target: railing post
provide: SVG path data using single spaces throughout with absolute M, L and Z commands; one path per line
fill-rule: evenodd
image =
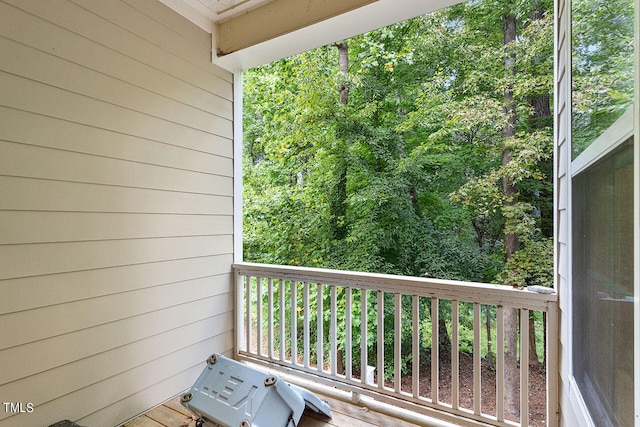
M 241 276 L 237 270 L 235 270 L 233 275 L 235 298 L 235 315 L 234 326 L 236 331 L 235 338 L 235 357 L 238 358 L 240 352 L 243 348 L 244 328 L 244 285 L 243 287 L 244 276 Z
M 481 414 L 482 410 L 481 409 L 482 389 L 481 382 L 482 377 L 481 356 L 481 335 L 480 304 L 474 302 L 473 307 L 473 332 L 474 336 L 473 351 L 473 373 L 474 383 L 473 390 L 474 412 L 477 415 Z
M 246 305 L 245 312 L 245 329 L 246 347 L 246 351 L 251 351 L 252 328 L 251 303 L 252 296 L 251 292 L 251 288 L 252 276 L 246 276 L 245 279 L 245 300 Z
M 274 298 L 273 279 L 269 277 L 268 282 L 268 355 L 269 359 L 273 360 L 274 356 Z
M 431 302 L 431 325 L 432 329 L 431 334 L 431 396 L 432 402 L 437 404 L 439 400 L 439 321 L 439 299 L 435 297 L 432 297 Z
M 400 393 L 401 389 L 401 372 L 402 352 L 401 354 L 402 344 L 402 294 L 398 293 L 394 293 L 394 300 L 395 311 L 394 316 L 394 346 L 395 344 L 394 353 L 394 389 L 396 393 Z
M 290 283 L 291 287 L 291 331 L 290 335 L 291 339 L 291 361 L 292 365 L 297 365 L 297 281 L 291 279 Z
M 459 302 L 455 299 L 452 303 L 452 310 L 451 314 L 452 320 L 452 354 L 451 358 L 452 368 L 452 408 L 456 411 L 459 407 L 459 363 Z
M 285 313 L 286 309 L 285 300 L 285 292 L 286 284 L 284 279 L 280 278 L 279 281 L 279 339 L 280 339 L 279 346 L 279 360 L 284 362 L 285 356 Z
M 257 310 L 256 323 L 257 321 L 257 349 L 256 353 L 259 355 L 264 354 L 262 353 L 263 339 L 263 333 L 262 298 L 262 277 L 257 277 L 257 290 L 256 294 Z
M 368 338 L 367 335 L 368 327 L 367 323 L 368 319 L 367 296 L 367 289 L 361 289 L 361 340 L 360 344 L 361 350 L 361 383 L 366 385 L 366 368 L 368 364 L 368 351 L 367 342 Z
M 547 397 L 547 427 L 557 427 L 559 424 L 559 399 L 558 388 L 559 384 L 558 347 L 559 334 L 558 325 L 558 304 L 554 302 L 549 304 L 549 308 L 547 312 L 546 350 L 546 383 L 547 389 L 546 393 Z
M 308 369 L 310 365 L 310 303 L 309 305 L 310 296 L 309 283 L 305 281 L 303 285 L 303 309 L 304 313 L 303 342 L 303 366 Z
M 323 372 L 324 356 L 324 342 L 323 344 L 324 335 L 323 326 L 324 328 L 323 307 L 323 285 L 317 282 L 317 369 L 319 372 Z
M 504 306 L 498 306 L 496 310 L 496 387 L 497 385 L 496 412 L 497 419 L 500 423 L 504 421 L 504 389 L 505 367 L 504 340 Z
M 352 287 L 346 287 L 345 292 L 345 362 L 345 375 L 346 379 L 352 379 L 353 368 L 352 357 L 353 359 L 352 350 Z
M 521 309 L 520 312 L 520 401 L 521 427 L 528 427 L 529 423 L 529 341 L 529 310 Z
M 337 359 L 338 355 L 337 346 L 338 348 L 337 339 L 337 290 L 336 286 L 331 286 L 330 289 L 330 360 L 330 368 L 331 374 L 335 376 L 337 373 L 338 362 Z
M 378 369 L 377 385 L 381 390 L 384 386 L 384 343 L 385 345 L 384 336 L 384 291 L 378 291 L 377 294 L 377 371 Z
M 412 299 L 412 368 L 413 374 L 412 379 L 413 397 L 418 399 L 420 388 L 419 384 L 420 374 L 420 325 L 419 302 L 419 296 L 413 294 Z

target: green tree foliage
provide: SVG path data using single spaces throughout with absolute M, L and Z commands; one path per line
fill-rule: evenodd
M 337 46 L 324 46 L 244 73 L 244 254 L 247 261 L 310 266 L 486 282 L 551 285 L 552 270 L 549 245 L 552 216 L 551 166 L 552 142 L 550 103 L 552 88 L 552 0 L 475 0 L 349 39 L 349 67 L 347 73 L 340 71 Z M 515 136 L 503 141 L 503 129 L 510 119 L 503 96 L 508 87 L 512 89 L 516 115 Z M 518 33 L 517 41 L 504 45 L 502 32 L 503 16 L 507 11 L 516 17 Z M 521 248 L 508 263 L 503 256 L 505 232 L 521 235 Z M 518 201 L 511 204 L 500 189 L 505 176 L 513 181 Z M 509 50 L 516 59 L 515 73 L 505 73 L 504 57 Z M 502 161 L 503 144 L 513 155 L 507 165 Z M 348 84 L 348 103 L 341 102 L 341 87 Z M 440 319 L 446 319 L 449 308 L 442 305 Z M 420 304 L 425 314 L 431 308 L 425 301 Z M 373 311 L 370 324 L 376 323 Z

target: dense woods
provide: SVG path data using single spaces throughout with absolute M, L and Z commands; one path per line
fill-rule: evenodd
M 551 117 L 552 65 L 552 1 L 513 2 L 486 0 L 470 2 L 291 57 L 245 73 L 244 114 L 244 246 L 245 259 L 250 261 L 324 267 L 521 285 L 550 285 L 552 218 L 552 121 Z
M 512 1 L 486 0 L 472 1 L 304 53 L 244 73 L 244 260 L 256 262 L 298 265 L 496 283 L 518 287 L 533 285 L 551 286 L 553 273 L 552 225 L 552 152 L 553 2 L 549 0 Z M 507 363 L 516 368 L 517 312 L 506 313 Z M 451 309 L 442 305 L 440 346 L 449 347 L 446 322 Z M 544 356 L 536 349 L 534 332 L 531 364 Z M 483 312 L 490 330 L 494 314 L 486 306 Z M 532 328 L 543 321 L 540 313 L 530 319 Z M 490 341 L 484 355 L 493 357 Z

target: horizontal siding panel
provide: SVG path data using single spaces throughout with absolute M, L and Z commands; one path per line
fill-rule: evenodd
M 185 371 L 184 366 L 200 366 L 200 372 L 204 367 L 204 360 L 211 353 L 211 349 L 231 347 L 233 340 L 232 332 L 226 332 L 208 340 L 196 343 L 189 347 L 163 356 L 158 359 L 94 384 L 50 402 L 38 405 L 38 409 L 31 414 L 15 415 L 3 420 L 3 427 L 23 427 L 27 421 L 23 417 L 28 417 L 28 425 L 49 425 L 52 419 L 76 419 L 89 416 L 99 408 L 105 408 L 122 400 L 122 396 L 130 396 L 163 380 L 180 374 Z M 92 427 L 113 427 L 106 417 L 95 421 Z M 28 400 L 28 390 L 22 390 L 21 396 L 17 396 L 16 400 L 23 398 Z M 189 385 L 189 379 L 182 376 L 182 381 Z M 196 376 L 191 382 L 195 382 Z M 4 413 L 0 416 L 6 417 Z M 153 351 L 158 349 L 148 349 Z
M 232 75 L 211 63 L 210 58 L 210 52 L 200 51 L 201 58 L 195 58 L 192 50 L 190 59 L 183 58 L 183 52 L 168 51 L 160 45 L 158 40 L 169 38 L 173 34 L 153 34 L 145 38 L 136 35 L 105 19 L 85 8 L 66 1 L 48 2 L 42 2 L 38 0 L 3 0 L 19 9 L 29 13 L 34 16 L 21 16 L 19 19 L 27 24 L 25 31 L 28 31 L 31 25 L 37 27 L 42 25 L 33 21 L 33 17 L 40 17 L 45 20 L 112 49 L 118 52 L 191 83 L 202 89 L 208 90 L 217 95 L 229 100 L 233 100 L 233 92 L 231 87 Z M 114 4 L 118 1 L 111 1 L 106 3 Z
M 178 390 L 181 392 L 190 387 L 198 376 L 203 371 L 204 362 L 169 378 L 163 380 L 151 386 L 115 403 L 104 409 L 95 412 L 79 421 L 84 426 L 95 426 L 114 414 L 118 414 L 120 420 L 128 422 L 135 418 L 146 413 L 148 411 L 140 411 L 140 408 L 154 408 L 160 403 L 164 402 L 174 397 L 180 393 L 167 394 L 167 390 Z M 143 426 L 137 427 L 166 427 L 150 419 L 146 418 Z M 191 382 L 185 379 L 194 379 Z
M 569 249 L 567 243 L 559 243 L 557 248 L 558 252 L 558 274 L 564 281 L 568 280 L 569 266 Z M 567 292 L 565 288 L 565 293 Z
M 153 370 L 153 366 L 146 365 L 139 369 L 146 369 L 139 374 L 143 377 L 145 389 L 156 385 L 146 378 L 156 380 L 179 375 L 181 382 L 172 389 L 181 392 L 191 387 L 206 366 L 205 358 L 209 356 L 214 351 L 230 356 L 233 350 L 233 335 L 229 332 L 222 335 L 217 336 L 205 342 L 195 345 L 188 349 L 186 349 L 177 357 L 168 361 L 167 364 Z M 121 408 L 120 403 L 131 403 L 126 400 L 135 400 L 137 395 L 140 391 L 136 390 L 124 401 L 115 402 L 108 408 L 101 412 L 99 411 L 79 420 L 82 425 L 101 427 L 110 427 L 104 424 L 104 415 L 109 413 L 110 407 Z M 189 368 L 180 372 L 174 365 L 181 361 L 184 366 L 188 363 L 194 364 Z M 170 364 L 171 369 L 167 369 L 167 375 L 158 375 L 162 368 Z M 177 393 L 165 395 L 166 396 L 158 402 L 163 402 L 177 394 Z M 109 383 L 117 386 L 122 383 L 122 379 L 117 383 Z M 125 390 L 135 390 L 131 386 Z M 130 415 L 124 419 L 131 419 Z M 76 397 L 82 398 L 81 394 Z
M 13 41 L 0 37 L 0 51 L 7 53 L 0 64 L 0 70 L 16 75 L 125 108 L 144 113 L 167 121 L 202 130 L 214 134 L 229 136 L 226 130 L 229 126 L 231 117 L 230 102 L 226 118 L 190 106 L 123 81 L 78 65 L 74 63 L 23 45 Z M 154 76 L 150 74 L 147 79 L 152 80 Z
M 146 64 L 86 38 L 78 38 L 76 34 L 58 26 L 32 16 L 26 17 L 31 25 L 26 32 L 21 26 L 9 25 L 17 19 L 24 19 L 25 13 L 13 7 L 0 4 L 0 35 L 99 72 L 163 95 L 226 118 L 232 118 L 232 102 L 228 96 L 224 97 L 214 94 L 218 92 L 227 94 L 229 90 L 227 81 L 217 80 L 220 88 L 211 90 L 211 82 L 204 88 L 200 88 L 182 79 Z M 210 35 L 206 32 L 207 41 L 210 50 L 211 46 Z M 193 25 L 191 28 L 200 29 Z
M 231 140 L 220 138 L 207 144 L 202 150 L 195 151 L 193 147 L 183 147 L 114 132 L 89 125 L 83 125 L 64 120 L 0 106 L 0 139 L 8 141 L 95 155 L 198 172 L 215 173 L 224 176 L 232 176 L 233 170 L 232 152 L 233 148 Z
M 176 282 L 192 280 L 207 277 L 229 274 L 233 257 L 231 253 L 222 255 L 206 256 L 194 258 L 178 259 L 154 263 L 138 264 L 85 271 L 59 273 L 59 274 L 0 280 L 0 293 L 3 297 L 0 301 L 0 314 L 4 314 L 82 300 L 158 286 Z M 216 287 L 215 292 L 222 285 L 227 289 L 226 283 L 222 280 Z
M 138 61 L 90 40 L 81 38 L 76 44 L 77 35 L 42 20 L 38 20 L 39 26 L 34 26 L 32 31 L 26 34 L 22 29 L 10 25 L 12 16 L 21 13 L 10 7 L 0 5 L 0 10 L 8 12 L 0 15 L 0 33 L 3 49 L 7 54 L 4 65 L 7 71 L 23 67 L 37 79 L 43 81 L 50 80 L 64 69 L 81 66 L 78 70 L 82 73 L 95 73 L 97 78 L 110 77 L 124 86 L 131 87 L 135 90 L 145 90 L 155 95 L 164 97 L 229 120 L 232 119 L 232 101 L 189 83 L 177 77 Z M 56 65 L 62 70 L 47 69 L 56 73 L 48 76 L 31 69 L 28 65 L 37 58 Z M 228 86 L 228 82 L 220 82 L 220 86 Z M 29 58 L 27 54 L 34 54 L 33 60 Z
M 568 212 L 565 208 L 561 210 L 558 210 L 557 217 L 558 224 L 557 225 L 557 234 L 558 232 L 557 238 L 557 242 L 565 245 L 569 244 L 568 239 L 569 241 L 568 225 L 569 227 L 568 220 Z
M 233 313 L 229 311 L 155 335 L 103 352 L 27 377 L 19 385 L 15 382 L 2 386 L 3 396 L 24 396 L 28 393 L 21 393 L 21 389 L 29 390 L 27 401 L 41 404 L 54 400 L 57 392 L 64 395 L 80 390 L 88 385 L 102 381 L 147 363 L 153 362 L 170 349 L 177 351 L 188 347 L 195 342 L 200 342 L 225 333 L 228 327 L 233 321 Z M 43 355 L 34 355 L 30 358 L 33 364 L 37 366 Z M 57 384 L 57 391 L 47 387 L 41 387 L 42 384 Z M 200 354 L 200 358 L 205 358 L 207 354 Z
M 3 175 L 83 183 L 152 189 L 226 196 L 233 196 L 233 181 L 231 177 L 189 171 L 122 160 L 8 142 L 0 140 L 0 170 Z
M 0 210 L 30 210 L 53 211 L 88 212 L 143 213 L 233 215 L 232 196 L 216 196 L 124 187 L 116 187 L 100 185 L 0 176 Z
M 195 43 L 208 52 L 211 52 L 212 45 L 211 34 L 198 26 L 194 25 L 191 21 L 181 16 L 176 16 L 175 12 L 168 7 L 157 7 L 157 0 L 124 0 L 126 4 L 174 31 Z
M 13 367 L 0 371 L 0 395 L 36 403 L 36 412 L 27 416 L 0 413 L 0 426 L 47 425 L 60 419 L 85 420 L 94 427 L 116 425 L 174 395 L 192 384 L 212 350 L 233 354 L 234 290 L 231 269 L 233 254 L 233 75 L 210 63 L 210 36 L 156 0 L 72 1 L 0 0 L 0 47 L 6 58 L 0 65 L 0 263 L 0 365 Z
M 233 252 L 232 236 L 223 235 L 219 236 L 205 236 L 141 239 L 63 243 L 50 243 L 0 246 L 0 257 L 6 265 L 0 272 L 0 279 L 16 278 L 119 266 L 154 262 L 167 261 L 174 259 L 229 254 Z
M 142 340 L 222 313 L 232 310 L 232 297 L 222 281 L 213 291 L 214 296 L 184 304 L 127 318 L 85 329 L 24 344 L 0 351 L 0 362 L 10 363 L 20 359 L 20 364 L 12 364 L 12 370 L 0 370 L 0 384 L 6 384 L 104 352 Z M 47 354 L 47 358 L 42 358 L 42 354 Z M 74 349 L 71 352 L 65 349 Z
M 8 348 L 47 338 L 65 334 L 78 330 L 92 327 L 130 317 L 188 303 L 194 300 L 209 298 L 214 294 L 217 283 L 230 281 L 229 275 L 224 275 L 175 283 L 75 302 L 4 315 L 0 318 L 4 336 L 1 342 L 4 348 Z M 23 330 L 20 335 L 7 336 L 6 331 Z M 233 309 L 231 295 L 228 294 L 228 310 Z M 120 332 L 126 334 L 124 330 Z
M 0 245 L 5 244 L 51 243 L 124 239 L 131 238 L 176 237 L 231 234 L 234 218 L 230 215 L 204 215 L 124 214 L 75 212 L 0 211 Z
M 207 48 L 202 47 L 185 37 L 180 33 L 153 19 L 149 19 L 149 16 L 132 7 L 124 1 L 118 2 L 106 2 L 102 0 L 69 0 L 72 2 L 100 16 L 104 19 L 162 49 L 166 51 L 171 52 L 192 64 L 205 70 L 221 78 L 229 78 L 230 74 L 213 65 L 210 58 L 211 46 Z
M 556 181 L 558 202 L 557 200 L 557 209 L 561 211 L 562 210 L 566 210 L 568 207 L 568 201 L 570 196 L 568 193 L 568 180 L 569 178 L 567 174 L 564 177 Z
M 567 177 L 568 163 L 568 154 L 567 150 L 569 149 L 568 144 L 564 143 L 566 141 L 562 141 L 563 143 L 558 145 L 557 152 L 556 151 L 558 165 L 557 178 L 559 179 L 563 179 Z
M 6 73 L 0 71 L 0 104 L 5 106 L 80 123 L 144 138 L 171 143 L 178 141 L 190 141 L 188 148 L 206 150 L 207 145 L 219 140 L 219 138 L 228 139 L 232 137 L 232 124 L 229 120 L 219 125 L 218 132 L 213 133 L 180 124 L 106 102 Z M 31 93 L 35 96 L 24 96 Z

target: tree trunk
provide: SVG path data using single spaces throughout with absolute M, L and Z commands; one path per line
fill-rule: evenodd
M 330 225 L 331 235 L 334 240 L 339 241 L 344 240 L 347 236 L 346 216 L 347 180 L 346 141 L 338 141 L 335 157 L 334 173 L 335 179 L 335 185 L 330 189 L 329 208 L 332 220 Z M 339 56 L 339 69 L 344 77 L 343 82 L 339 90 L 340 103 L 345 106 L 348 104 L 349 94 L 348 71 L 349 66 L 348 49 L 348 42 L 344 41 L 345 42 L 335 43 Z M 342 132 L 339 138 L 345 138 L 346 132 Z
M 517 353 L 518 315 L 517 309 L 506 307 L 504 311 L 505 367 L 505 412 L 515 415 L 519 415 L 520 409 L 518 357 Z M 516 110 L 512 84 L 508 84 L 503 96 L 505 112 L 507 116 L 507 123 L 503 129 L 502 166 L 508 165 L 512 158 L 512 153 L 507 141 L 515 136 Z M 513 230 L 508 218 L 505 227 L 504 245 L 506 261 L 519 249 L 519 236 Z M 514 43 L 516 39 L 516 17 L 512 14 L 504 14 L 503 19 L 503 44 L 507 46 Z M 502 189 L 506 206 L 514 206 L 517 202 L 516 190 L 512 177 L 505 176 L 502 180 Z M 514 76 L 516 72 L 515 61 L 515 54 L 512 49 L 508 49 L 504 59 L 505 72 L 510 76 Z
M 341 86 L 340 91 L 340 102 L 344 105 L 348 104 L 349 91 L 348 72 L 349 67 L 348 48 L 348 41 L 341 42 L 335 43 L 336 48 L 337 47 L 339 55 L 339 68 L 341 72 L 345 78 Z
M 491 310 L 490 306 L 486 306 L 486 320 L 487 342 L 487 365 L 493 367 L 494 365 L 494 360 L 492 351 L 491 330 Z
M 539 94 L 528 96 L 527 101 L 532 109 L 529 119 L 529 126 L 533 129 L 537 130 L 552 126 L 553 121 L 551 111 L 551 97 L 549 93 L 539 93 Z M 542 203 L 539 207 L 541 214 L 540 228 L 544 236 L 548 238 L 553 237 L 553 220 L 554 212 L 552 203 Z M 545 174 L 547 186 L 542 188 L 542 193 L 538 195 L 538 199 L 549 200 L 553 200 L 553 158 L 550 158 L 542 163 L 543 170 Z M 545 13 L 539 0 L 534 2 L 535 8 L 530 14 L 530 19 L 532 22 L 545 18 Z M 531 60 L 535 66 L 536 59 Z
M 337 184 L 334 188 L 330 202 L 331 204 L 330 209 L 334 218 L 338 219 L 338 223 L 333 225 L 333 237 L 337 240 L 344 240 L 347 236 L 346 218 L 347 178 L 347 163 L 344 151 L 337 153 L 338 158 L 335 167 L 335 171 L 337 178 Z M 348 41 L 335 43 L 339 56 L 339 70 L 345 78 L 340 88 L 339 93 L 341 105 L 348 105 L 349 93 L 348 70 L 349 66 L 348 49 Z M 342 349 L 338 349 L 336 364 L 337 372 L 341 374 L 345 373 L 344 353 Z M 363 376 L 366 370 L 366 366 L 361 367 Z M 340 146 L 344 147 L 344 142 Z
M 449 335 L 448 330 L 446 326 L 446 321 L 439 315 L 439 323 L 438 327 L 439 339 L 439 344 L 440 354 L 446 353 L 451 351 L 451 339 Z
M 517 347 L 518 327 L 518 311 L 513 308 L 505 307 L 504 312 L 504 326 L 505 356 L 504 360 L 505 364 L 504 381 L 504 395 L 505 403 L 504 407 L 506 412 L 516 416 L 520 415 L 519 377 Z
M 535 312 L 530 310 L 529 315 L 529 361 L 528 363 L 530 367 L 536 367 L 536 368 L 540 365 L 539 358 L 537 352 L 536 340 L 535 333 Z

